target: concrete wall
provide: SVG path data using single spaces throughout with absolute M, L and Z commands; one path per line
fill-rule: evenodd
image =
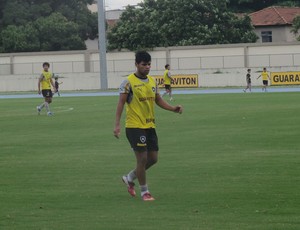
M 273 44 L 245 44 L 202 46 L 157 48 L 150 52 L 152 59 L 152 64 L 151 75 L 160 75 L 163 73 L 165 64 L 170 62 L 172 74 L 198 74 L 199 78 L 200 87 L 244 86 L 247 67 L 252 69 L 252 81 L 254 86 L 261 84 L 261 80 L 256 80 L 256 78 L 263 67 L 267 67 L 269 71 L 299 71 L 300 61 L 300 43 L 291 43 Z M 46 61 L 51 63 L 51 71 L 60 76 L 63 83 L 61 90 L 95 90 L 100 89 L 99 62 L 99 55 L 97 51 L 72 51 L 70 52 L 53 52 L 0 54 L 0 92 L 19 91 L 31 91 L 37 89 L 37 80 L 42 70 L 42 63 Z M 117 88 L 126 76 L 135 70 L 134 61 L 134 53 L 130 51 L 122 51 L 120 52 L 111 52 L 107 53 L 108 87 L 112 89 Z

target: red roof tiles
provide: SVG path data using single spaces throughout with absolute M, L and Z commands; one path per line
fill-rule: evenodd
M 291 25 L 294 18 L 298 16 L 300 16 L 300 7 L 288 7 L 272 6 L 250 14 L 249 15 L 252 21 L 253 26 L 264 26 L 283 25 Z

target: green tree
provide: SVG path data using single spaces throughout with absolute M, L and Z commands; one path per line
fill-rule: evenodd
M 145 0 L 144 3 L 139 4 L 139 7 L 135 8 L 129 6 L 121 16 L 120 20 L 116 26 L 108 33 L 109 49 L 117 49 L 126 48 L 132 50 L 143 48 L 150 48 L 157 47 L 195 45 L 218 44 L 222 44 L 246 42 L 255 42 L 257 38 L 253 31 L 249 18 L 240 19 L 233 14 L 228 12 L 226 4 L 223 0 L 217 0 L 213 1 L 209 0 Z
M 17 52 L 34 51 L 38 51 L 39 49 L 39 43 L 37 37 L 37 32 L 34 27 L 30 24 L 27 24 L 23 26 L 19 26 L 11 25 L 9 26 L 0 33 L 0 35 L 1 41 L 0 41 L 2 49 L 1 51 L 4 52 L 8 52 L 12 51 Z
M 294 33 L 295 36 L 299 36 L 297 38 L 298 41 L 300 41 L 299 28 L 300 30 L 300 16 L 298 16 L 294 18 L 291 32 Z
M 38 36 L 40 44 L 40 51 L 49 51 L 54 50 L 52 51 L 63 50 L 75 50 L 86 49 L 84 41 L 80 38 L 79 33 L 78 25 L 75 23 L 67 20 L 62 14 L 58 13 L 52 13 L 49 17 L 37 19 L 34 24 L 36 29 L 38 32 Z
M 37 32 L 38 43 L 41 50 L 53 50 L 86 49 L 84 42 L 87 38 L 93 39 L 97 37 L 98 33 L 97 20 L 97 14 L 90 12 L 87 7 L 87 4 L 92 4 L 94 0 L 0 0 L 0 52 L 18 52 L 20 49 L 19 44 L 13 45 L 8 45 L 7 39 L 2 37 L 3 34 L 9 35 L 12 41 L 17 40 L 12 37 L 15 33 L 12 32 L 16 30 L 19 31 L 19 35 L 27 39 L 32 35 L 23 33 L 28 32 L 30 30 L 24 30 L 25 25 L 31 25 Z M 55 29 L 60 33 L 51 33 L 51 36 L 58 36 L 58 38 L 45 38 L 40 35 L 43 22 L 53 31 L 55 26 L 61 27 Z M 23 43 L 21 50 L 26 51 L 37 51 L 34 49 L 30 50 L 32 47 L 30 43 L 26 49 Z M 63 20 L 59 22 L 53 18 L 53 15 L 59 15 L 58 18 Z M 17 28 L 7 28 L 13 25 Z M 71 27 L 65 27 L 66 24 Z

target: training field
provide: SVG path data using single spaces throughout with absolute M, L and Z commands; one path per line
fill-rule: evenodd
M 44 113 L 38 117 L 35 108 L 43 99 L 0 99 L 0 229 L 7 230 L 73 229 L 84 230 L 112 229 L 129 230 L 137 229 L 172 230 L 207 230 L 224 229 L 233 230 L 256 229 L 279 230 L 300 229 L 300 114 L 299 93 L 239 93 L 230 94 L 175 95 L 176 101 L 184 106 L 185 110 L 182 115 L 168 112 L 157 107 L 157 130 L 160 145 L 159 162 L 147 173 L 150 190 L 156 199 L 154 202 L 143 202 L 139 197 L 131 199 L 120 177 L 134 167 L 135 159 L 123 131 L 119 140 L 113 137 L 115 110 L 118 98 L 114 96 L 98 97 L 55 97 L 52 106 L 54 117 L 47 117 Z

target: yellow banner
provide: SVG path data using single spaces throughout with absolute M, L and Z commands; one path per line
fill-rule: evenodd
M 172 81 L 171 86 L 175 88 L 191 88 L 198 87 L 198 75 L 196 74 L 191 74 L 187 75 L 172 75 L 173 80 Z M 164 87 L 164 77 L 160 75 L 155 75 L 153 76 L 157 83 L 159 87 Z
M 300 72 L 271 72 L 271 85 L 299 85 L 300 83 Z

